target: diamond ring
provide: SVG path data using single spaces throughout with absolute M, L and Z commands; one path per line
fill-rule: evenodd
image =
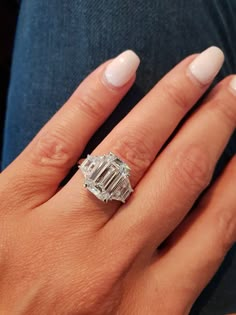
M 116 200 L 120 201 L 124 203 L 133 190 L 129 180 L 130 170 L 129 166 L 114 154 L 110 152 L 110 153 L 105 155 L 99 156 L 94 156 L 88 155 L 86 159 L 82 163 L 79 167 L 85 177 L 85 181 L 84 186 L 99 199 L 107 203 L 110 200 Z

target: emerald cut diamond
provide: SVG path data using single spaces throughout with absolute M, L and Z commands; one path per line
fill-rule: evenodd
M 124 203 L 133 190 L 130 184 L 129 177 L 130 173 L 130 169 L 126 163 L 125 163 L 114 154 L 110 152 L 110 153 L 105 155 L 99 156 L 94 156 L 88 155 L 87 157 L 79 167 L 85 177 L 85 181 L 84 186 L 99 199 L 107 203 L 110 200 L 116 200 L 120 201 Z

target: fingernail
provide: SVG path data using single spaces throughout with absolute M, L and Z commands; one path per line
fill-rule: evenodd
M 204 51 L 198 56 L 194 59 L 194 61 L 190 64 L 189 69 L 192 75 L 202 84 L 207 84 L 211 82 L 217 74 L 221 68 L 223 64 L 224 60 L 224 55 L 221 49 L 217 48 L 219 47 L 212 46 Z
M 231 80 L 229 84 L 230 87 L 233 93 L 236 94 L 236 76 L 234 76 Z
M 140 60 L 136 53 L 135 53 L 131 50 L 127 50 L 116 57 L 107 67 L 104 74 L 106 81 L 112 85 L 116 87 L 120 87 L 124 85 L 132 78 L 136 71 L 140 63 Z

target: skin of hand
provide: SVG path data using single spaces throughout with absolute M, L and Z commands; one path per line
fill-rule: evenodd
M 138 57 L 131 51 L 127 51 L 100 66 L 83 81 L 68 101 L 42 129 L 22 153 L 0 175 L 0 314 L 38 314 L 97 314 L 150 315 L 154 314 L 177 315 L 188 314 L 195 300 L 216 272 L 236 238 L 236 160 L 234 156 L 214 185 L 209 186 L 215 166 L 235 127 L 236 119 L 236 85 L 234 76 L 229 76 L 212 89 L 201 105 L 184 124 L 165 148 L 161 149 L 185 115 L 209 87 L 223 62 L 223 53 L 217 47 L 211 47 L 202 53 L 187 57 L 157 83 L 153 88 L 113 130 L 91 154 L 98 155 L 113 152 L 131 167 L 130 181 L 135 190 L 124 205 L 115 201 L 103 203 L 82 186 L 84 181 L 81 171 L 77 172 L 66 185 L 59 189 L 60 183 L 81 155 L 89 139 L 114 109 L 133 84 L 139 62 Z M 207 188 L 206 192 L 192 213 L 185 217 L 198 197 Z M 167 245 L 158 249 L 165 239 Z

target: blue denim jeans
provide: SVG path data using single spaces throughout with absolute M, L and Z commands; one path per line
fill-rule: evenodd
M 211 45 L 216 45 L 222 48 L 226 56 L 226 61 L 214 84 L 227 75 L 236 72 L 236 43 L 235 39 L 236 29 L 236 1 L 224 0 L 187 0 L 183 1 L 169 0 L 128 0 L 124 1 L 114 0 L 59 0 L 40 0 L 22 0 L 18 22 L 7 108 L 2 161 L 2 168 L 6 167 L 21 151 L 29 142 L 44 124 L 67 99 L 80 82 L 96 67 L 105 60 L 114 56 L 126 49 L 134 49 L 139 55 L 142 61 L 135 85 L 106 122 L 97 132 L 91 140 L 85 150 L 84 155 L 91 152 L 94 148 L 149 90 L 161 77 L 183 58 L 189 54 L 200 51 Z M 196 302 L 192 310 L 192 314 L 220 315 L 236 311 L 236 250 L 234 246 L 227 256 L 222 266 L 214 278 Z M 229 143 L 217 166 L 215 178 L 236 151 L 236 134 L 234 134 Z

